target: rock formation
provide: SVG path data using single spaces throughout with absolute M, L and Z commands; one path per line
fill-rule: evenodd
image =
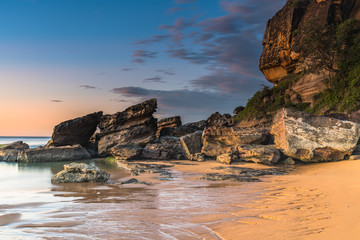
M 120 159 L 132 159 L 139 158 L 142 153 L 142 149 L 148 144 L 152 142 L 156 139 L 155 135 L 157 126 L 157 121 L 152 114 L 156 111 L 157 105 L 157 99 L 152 99 L 130 107 L 124 111 L 111 115 L 105 115 L 101 117 L 99 127 L 100 129 L 98 145 L 98 151 L 101 156 L 107 156 L 112 155 Z
M 230 114 L 226 114 L 222 115 L 218 112 L 215 112 L 208 118 L 206 122 L 208 127 L 211 126 L 217 126 L 221 127 L 222 126 L 226 126 L 230 125 L 231 121 L 231 116 Z
M 222 154 L 231 153 L 237 152 L 237 146 L 245 144 L 264 144 L 268 142 L 270 137 L 269 130 L 265 128 L 258 128 L 260 129 L 252 128 L 226 127 L 209 127 L 204 130 L 203 137 L 202 141 L 203 141 L 202 153 L 209 157 L 213 158 L 213 159 Z
M 61 171 L 54 175 L 51 180 L 54 183 L 72 183 L 93 182 L 105 182 L 109 180 L 110 174 L 103 171 L 94 166 L 88 164 L 82 163 L 69 163 L 71 164 L 64 165 L 64 170 Z
M 183 154 L 186 159 L 192 159 L 192 155 L 197 154 L 195 153 L 200 153 L 202 148 L 202 137 L 203 131 L 197 131 L 197 132 L 185 135 L 180 138 Z
M 101 112 L 97 112 L 85 116 L 66 121 L 61 123 L 54 127 L 54 128 L 51 140 L 48 142 L 47 147 L 54 146 L 65 146 L 70 145 L 79 144 L 85 147 L 88 144 L 89 140 L 96 130 L 98 124 L 103 113 Z
M 171 129 L 168 130 L 170 130 L 167 134 L 167 135 L 172 136 L 180 137 L 193 133 L 197 131 L 203 131 L 207 125 L 207 122 L 204 120 L 200 121 L 191 123 L 185 124 L 179 127 Z
M 260 60 L 259 67 L 267 79 L 271 82 L 276 84 L 289 74 L 303 72 L 311 62 L 302 56 L 303 42 L 304 34 L 302 34 L 308 22 L 317 18 L 317 24 L 324 26 L 339 23 L 349 18 L 360 19 L 360 2 L 355 0 L 288 0 L 283 8 L 272 18 L 268 21 L 263 41 L 263 51 Z M 314 101 L 314 96 L 319 92 L 324 90 L 326 86 L 323 80 L 329 76 L 326 72 L 320 72 L 318 73 L 307 73 L 289 89 L 289 93 L 292 97 L 300 98 L 300 102 L 308 102 L 312 104 Z
M 282 109 L 275 115 L 270 133 L 274 135 L 276 147 L 282 150 L 285 155 L 299 159 L 304 162 L 315 162 L 341 160 L 347 155 L 351 155 L 356 147 L 360 137 L 360 125 L 356 123 L 348 121 L 344 121 L 332 118 L 317 116 L 289 109 Z
M 182 124 L 180 116 L 173 116 L 175 117 L 166 118 L 159 121 L 158 120 L 157 127 L 156 137 L 164 136 L 168 136 L 171 132 L 172 129 L 176 128 L 181 126 Z
M 239 159 L 240 161 L 244 161 L 258 163 L 267 164 L 269 165 L 278 163 L 281 157 L 281 154 L 279 150 L 273 146 L 269 145 L 242 145 L 238 147 L 237 151 L 238 149 Z
M 142 157 L 145 159 L 166 160 L 171 160 L 169 159 L 176 160 L 183 159 L 182 151 L 181 147 L 180 140 L 178 137 L 166 136 L 159 138 L 159 141 L 152 143 L 147 144 L 142 153 Z

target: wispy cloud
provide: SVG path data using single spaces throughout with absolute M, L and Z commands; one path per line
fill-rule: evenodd
M 158 83 L 165 83 L 165 81 L 161 79 L 163 78 L 158 76 L 157 76 L 155 77 L 147 78 L 143 80 L 143 82 L 147 82 Z
M 86 89 L 99 89 L 99 88 L 94 86 L 88 85 L 81 85 L 78 87 Z
M 177 74 L 173 71 L 171 70 L 159 69 L 155 71 L 158 72 L 168 75 L 171 75 L 172 76 Z
M 120 70 L 125 71 L 131 71 L 136 69 L 133 68 L 123 68 Z
M 55 100 L 50 100 L 51 102 L 56 103 L 62 103 L 63 101 L 64 100 L 53 99 Z

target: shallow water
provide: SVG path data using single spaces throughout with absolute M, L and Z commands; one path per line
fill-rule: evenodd
M 108 184 L 87 183 L 77 184 L 63 184 L 53 185 L 50 181 L 51 176 L 62 169 L 64 163 L 44 163 L 22 164 L 0 162 L 0 187 L 1 191 L 0 206 L 0 239 L 145 239 L 219 239 L 216 233 L 211 231 L 204 223 L 197 223 L 190 220 L 195 217 L 211 214 L 219 214 L 226 213 L 233 202 L 248 202 L 256 197 L 259 191 L 251 187 L 257 185 L 252 183 L 238 184 L 210 184 L 206 182 L 189 180 L 190 173 L 172 171 L 174 180 L 151 185 L 121 185 L 120 178 L 128 176 L 126 171 L 119 168 L 102 160 L 93 161 L 89 162 L 113 174 Z

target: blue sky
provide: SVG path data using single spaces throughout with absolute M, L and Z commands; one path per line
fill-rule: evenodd
M 0 135 L 50 135 L 54 125 L 62 121 L 92 112 L 102 110 L 106 113 L 113 113 L 122 110 L 128 106 L 153 97 L 159 99 L 158 118 L 181 114 L 184 123 L 204 119 L 214 112 L 231 113 L 235 107 L 246 104 L 247 99 L 266 82 L 257 66 L 262 49 L 261 42 L 267 19 L 271 17 L 284 5 L 285 1 L 249 0 L 13 0 L 0 0 L 0 77 L 2 86 L 0 90 L 0 101 L 4 104 L 0 119 Z

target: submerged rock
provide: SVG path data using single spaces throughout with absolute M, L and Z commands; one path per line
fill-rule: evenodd
M 142 149 L 148 144 L 152 142 L 156 139 L 155 132 L 156 134 L 157 120 L 151 115 L 156 111 L 157 103 L 157 99 L 152 99 L 130 107 L 124 111 L 111 115 L 105 115 L 101 118 L 99 126 L 100 130 L 98 144 L 99 155 L 104 156 L 112 155 L 121 159 L 127 160 L 128 159 L 134 159 L 140 157 L 142 153 L 141 149 Z
M 98 124 L 103 113 L 101 112 L 97 112 L 85 116 L 66 121 L 61 123 L 54 127 L 53 133 L 51 139 L 45 147 L 58 146 L 63 146 L 79 144 L 84 147 L 88 144 L 89 140 L 96 130 Z
M 64 165 L 64 170 L 61 171 L 54 175 L 51 180 L 54 183 L 72 183 L 93 182 L 105 182 L 109 180 L 110 174 L 106 172 L 99 169 L 95 166 L 83 163 L 69 163 L 71 164 Z
M 276 147 L 282 150 L 285 155 L 298 159 L 304 162 L 317 162 L 326 161 L 343 160 L 346 155 L 351 155 L 356 147 L 360 137 L 360 125 L 356 123 L 348 121 L 344 121 L 332 118 L 313 115 L 289 109 L 282 109 L 274 117 L 271 133 L 274 135 Z

